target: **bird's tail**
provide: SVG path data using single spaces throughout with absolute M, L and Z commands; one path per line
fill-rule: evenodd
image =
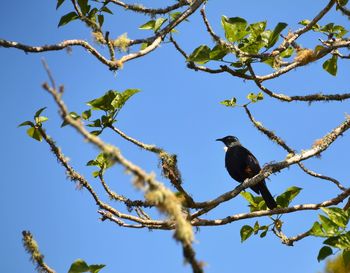
M 277 207 L 277 204 L 275 200 L 269 191 L 264 181 L 263 183 L 259 184 L 259 191 L 261 195 L 265 201 L 266 204 L 268 208 L 272 210 L 273 209 Z

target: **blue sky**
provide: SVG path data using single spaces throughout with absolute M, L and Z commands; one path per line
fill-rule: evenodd
M 256 156 L 262 164 L 285 159 L 286 153 L 253 128 L 241 108 L 228 109 L 218 103 L 235 95 L 239 102 L 245 102 L 247 93 L 258 91 L 254 84 L 222 74 L 212 75 L 187 69 L 185 61 L 170 44 L 164 44 L 146 57 L 127 63 L 122 70 L 114 74 L 82 49 L 74 48 L 72 54 L 62 51 L 40 54 L 26 54 L 18 50 L 0 48 L 0 76 L 2 91 L 2 120 L 1 149 L 3 153 L 1 167 L 2 171 L 0 209 L 2 220 L 0 238 L 1 267 L 3 272 L 35 272 L 21 244 L 21 230 L 32 231 L 46 257 L 46 262 L 59 272 L 66 272 L 74 259 L 81 258 L 90 263 L 102 263 L 108 265 L 102 272 L 190 272 L 190 266 L 184 266 L 180 246 L 172 240 L 172 232 L 122 229 L 111 223 L 99 221 L 96 205 L 86 191 L 80 191 L 70 182 L 45 143 L 39 143 L 27 137 L 24 128 L 17 128 L 18 124 L 32 117 L 37 109 L 47 106 L 45 114 L 50 119 L 45 125 L 48 132 L 71 160 L 71 164 L 89 179 L 100 195 L 107 200 L 98 184 L 91 176 L 93 170 L 84 164 L 99 153 L 94 147 L 88 145 L 70 128 L 61 128 L 56 106 L 40 85 L 48 79 L 41 65 L 41 58 L 45 58 L 51 68 L 57 82 L 66 85 L 64 99 L 71 111 L 80 112 L 88 108 L 85 103 L 111 89 L 121 90 L 138 87 L 142 91 L 133 97 L 121 111 L 116 125 L 128 134 L 147 143 L 153 143 L 177 154 L 185 186 L 198 202 L 213 198 L 238 185 L 228 176 L 224 167 L 224 152 L 221 144 L 213 140 L 229 134 L 236 135 Z M 204 227 L 197 233 L 195 246 L 199 258 L 207 263 L 206 272 L 267 272 L 272 273 L 319 272 L 325 265 L 315 260 L 322 241 L 314 238 L 307 238 L 288 248 L 271 234 L 265 238 L 253 237 L 241 245 L 239 231 L 244 224 L 253 224 L 256 220 L 247 220 L 220 227 Z M 349 111 L 349 102 L 315 103 L 310 106 L 304 103 L 282 103 L 266 97 L 263 102 L 253 105 L 250 109 L 255 117 L 286 140 L 288 144 L 298 150 L 310 148 L 315 139 L 320 138 L 341 122 Z M 0 21 L 0 38 L 36 45 L 55 43 L 67 39 L 79 38 L 93 42 L 90 32 L 78 21 L 61 28 L 57 28 L 58 19 L 70 9 L 69 0 L 59 11 L 55 10 L 55 1 L 3 1 L 0 6 L 3 11 Z M 297 22 L 303 19 L 310 19 L 325 5 L 326 1 L 311 2 L 299 1 L 282 5 L 280 1 L 219 1 L 209 1 L 207 8 L 208 16 L 216 32 L 221 34 L 220 15 L 244 17 L 249 23 L 266 20 L 271 29 L 279 22 L 286 22 L 292 30 L 297 28 Z M 273 90 L 291 95 L 321 92 L 349 92 L 349 65 L 344 60 L 338 63 L 338 77 L 332 77 L 322 69 L 322 60 L 266 83 Z M 274 196 L 294 185 L 304 189 L 292 204 L 319 202 L 332 197 L 338 192 L 334 184 L 306 177 L 296 166 L 271 177 L 267 185 Z M 308 161 L 306 165 L 316 171 L 334 177 L 347 186 L 349 181 L 348 158 L 349 137 L 346 133 L 321 158 Z M 148 19 L 115 7 L 113 15 L 106 18 L 105 25 L 110 26 L 111 36 L 116 37 L 126 32 L 130 38 L 144 37 L 150 33 L 136 29 Z M 179 28 L 175 38 L 188 53 L 201 44 L 213 45 L 197 13 Z M 103 138 L 119 147 L 126 157 L 150 171 L 155 171 L 160 179 L 156 158 L 111 133 L 106 133 Z M 318 217 L 314 211 L 283 216 L 285 233 L 290 237 L 306 231 Z M 106 174 L 111 187 L 121 193 L 137 197 L 142 195 L 131 186 L 129 177 L 118 167 Z M 245 199 L 237 197 L 206 216 L 209 220 L 248 211 Z M 348 27 L 347 19 L 333 11 L 320 23 L 336 22 Z M 314 47 L 318 37 L 313 34 L 299 40 L 303 47 Z M 146 6 L 161 6 L 163 1 L 144 1 Z M 269 219 L 261 218 L 258 222 L 269 223 Z M 124 210 L 120 204 L 115 204 L 119 209 Z

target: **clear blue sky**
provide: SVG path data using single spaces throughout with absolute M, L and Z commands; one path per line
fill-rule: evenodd
M 24 128 L 17 128 L 18 123 L 31 118 L 37 108 L 48 107 L 45 113 L 50 119 L 45 125 L 48 132 L 71 160 L 71 164 L 88 178 L 94 187 L 99 188 L 98 182 L 90 176 L 93 169 L 85 167 L 85 163 L 99 152 L 87 144 L 70 128 L 61 129 L 56 107 L 49 96 L 41 89 L 41 85 L 47 78 L 40 61 L 43 56 L 50 66 L 57 82 L 65 85 L 66 91 L 64 98 L 71 111 L 81 112 L 86 109 L 85 103 L 111 89 L 138 88 L 142 90 L 122 109 L 117 126 L 128 134 L 147 143 L 154 143 L 178 155 L 185 186 L 198 202 L 215 197 L 237 186 L 224 170 L 224 152 L 221 145 L 213 140 L 229 134 L 238 136 L 243 144 L 253 152 L 262 164 L 285 159 L 286 153 L 253 128 L 242 109 L 228 109 L 218 103 L 233 96 L 243 103 L 247 93 L 258 91 L 253 84 L 225 75 L 211 75 L 188 70 L 183 59 L 170 44 L 163 44 L 159 49 L 145 57 L 129 62 L 115 75 L 82 49 L 75 47 L 70 55 L 64 51 L 41 54 L 26 54 L 18 50 L 0 48 L 0 75 L 2 95 L 1 116 L 1 190 L 0 207 L 1 223 L 0 234 L 1 272 L 36 272 L 21 245 L 21 230 L 32 231 L 46 257 L 46 262 L 59 272 L 67 272 L 70 264 L 79 257 L 90 263 L 102 263 L 108 265 L 102 272 L 190 272 L 190 266 L 184 266 L 180 246 L 172 240 L 172 232 L 123 229 L 109 222 L 100 222 L 96 206 L 87 192 L 75 190 L 75 185 L 66 178 L 63 168 L 59 166 L 45 143 L 39 143 L 27 137 Z M 199 258 L 207 263 L 206 272 L 211 273 L 247 272 L 291 273 L 298 272 L 313 273 L 321 270 L 325 264 L 317 262 L 316 257 L 322 241 L 314 238 L 307 238 L 291 247 L 283 246 L 277 237 L 270 235 L 263 239 L 254 236 L 241 245 L 239 231 L 243 224 L 253 224 L 255 220 L 247 220 L 220 227 L 204 227 L 197 233 L 195 246 Z M 251 110 L 257 119 L 280 135 L 293 147 L 299 150 L 309 148 L 315 140 L 328 132 L 344 119 L 344 113 L 349 112 L 349 102 L 337 103 L 316 103 L 309 106 L 304 103 L 281 103 L 267 98 L 262 102 L 252 106 Z M 80 38 L 93 42 L 89 32 L 79 21 L 58 29 L 58 19 L 70 9 L 69 0 L 59 11 L 55 10 L 55 1 L 2 1 L 0 5 L 2 12 L 0 19 L 0 37 L 33 45 L 51 44 L 67 39 Z M 267 20 L 271 29 L 278 22 L 288 22 L 290 29 L 295 29 L 299 20 L 312 18 L 328 1 L 293 1 L 293 5 L 276 1 L 237 1 L 219 0 L 209 2 L 207 6 L 208 16 L 217 32 L 221 34 L 220 15 L 240 16 L 251 22 Z M 292 95 L 319 92 L 349 92 L 349 64 L 340 60 L 338 76 L 334 78 L 322 70 L 322 60 L 267 83 L 274 90 Z M 294 166 L 272 177 L 267 186 L 275 196 L 293 184 L 304 189 L 292 204 L 318 202 L 334 196 L 338 190 L 333 184 L 309 178 Z M 345 134 L 319 159 L 312 160 L 305 165 L 319 172 L 333 176 L 348 186 L 350 177 L 348 164 L 349 135 Z M 149 33 L 136 29 L 148 18 L 115 8 L 115 16 L 107 16 L 105 25 L 109 27 L 114 38 L 125 32 L 132 38 L 144 37 Z M 177 41 L 189 52 L 202 43 L 212 44 L 197 13 L 178 28 Z M 126 157 L 150 171 L 157 171 L 157 159 L 113 134 L 107 133 L 103 139 L 120 147 Z M 290 236 L 306 231 L 318 217 L 313 211 L 283 216 L 285 233 Z M 121 193 L 136 197 L 140 196 L 121 169 L 117 168 L 107 175 L 111 187 Z M 206 216 L 211 219 L 248 211 L 246 201 L 238 197 Z M 323 24 L 334 21 L 348 26 L 348 20 L 333 11 L 323 20 Z M 313 47 L 316 36 L 300 39 L 302 46 Z M 163 1 L 144 1 L 147 6 L 161 6 Z M 269 223 L 268 219 L 260 218 L 260 223 Z M 124 210 L 121 204 L 115 204 L 119 209 Z M 107 200 L 100 188 L 99 194 Z

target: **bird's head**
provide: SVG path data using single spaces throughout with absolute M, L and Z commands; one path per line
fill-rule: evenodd
M 240 143 L 237 137 L 233 136 L 227 136 L 222 138 L 216 139 L 216 141 L 220 141 L 224 143 L 226 147 L 231 147 L 237 145 L 241 144 Z

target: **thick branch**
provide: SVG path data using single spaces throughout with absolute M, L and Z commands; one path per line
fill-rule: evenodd
M 211 226 L 224 225 L 238 220 L 254 218 L 258 217 L 275 215 L 291 213 L 296 211 L 311 210 L 317 210 L 323 207 L 327 207 L 336 205 L 344 201 L 350 194 L 350 189 L 343 192 L 336 197 L 316 204 L 309 204 L 297 205 L 292 207 L 282 208 L 277 208 L 272 210 L 254 211 L 256 212 L 244 213 L 238 214 L 226 217 L 222 219 L 211 220 L 201 219 L 200 218 L 192 220 L 192 225 L 197 226 Z

